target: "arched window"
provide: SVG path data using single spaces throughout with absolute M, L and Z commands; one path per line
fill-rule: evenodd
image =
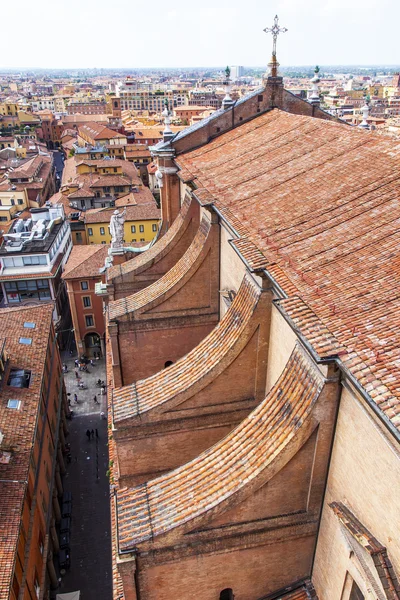
M 116 100 L 114 103 L 114 107 L 117 108 L 118 108 L 118 103 Z
M 172 365 L 173 363 L 173 361 L 166 361 L 164 367 L 165 368 L 166 368 Z
M 220 592 L 220 600 L 234 600 L 234 597 L 232 588 L 226 588 Z

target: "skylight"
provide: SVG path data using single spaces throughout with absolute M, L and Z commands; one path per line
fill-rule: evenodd
M 21 401 L 16 399 L 9 399 L 8 402 L 7 407 L 11 409 L 19 409 L 21 404 Z
M 31 345 L 32 343 L 32 338 L 20 337 L 19 339 L 19 343 L 22 344 L 27 345 Z
M 24 324 L 24 328 L 28 328 L 33 329 L 37 326 L 36 325 L 34 322 L 25 322 Z

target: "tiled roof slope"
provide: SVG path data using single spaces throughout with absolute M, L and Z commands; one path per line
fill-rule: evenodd
M 400 303 L 398 292 L 400 285 L 400 204 L 398 200 L 400 193 L 400 144 L 395 140 L 329 121 L 291 114 L 275 109 L 222 135 L 204 146 L 178 157 L 176 162 L 185 172 L 189 171 L 199 191 L 195 194 L 214 204 L 229 221 L 231 216 L 240 227 L 240 241 L 234 241 L 244 258 L 256 269 L 266 268 L 285 292 L 298 297 L 299 304 L 292 302 L 290 308 L 300 330 L 308 328 L 310 313 L 315 314 L 315 324 L 311 338 L 315 351 L 324 354 L 330 344 L 333 352 L 340 348 L 340 359 L 396 428 L 400 426 L 400 330 L 398 318 Z M 322 335 L 317 339 L 314 332 L 318 320 L 330 341 Z M 309 308 L 304 323 L 300 313 L 305 305 Z
M 124 488 L 119 491 L 117 500 L 119 543 L 120 551 L 129 550 L 143 541 L 152 539 L 207 513 L 243 489 L 271 465 L 280 452 L 284 450 L 310 416 L 313 407 L 322 389 L 324 381 L 319 371 L 313 367 L 300 348 L 296 346 L 280 378 L 264 400 L 239 426 L 218 443 L 187 464 L 157 478 L 133 488 Z
M 200 256 L 209 234 L 210 230 L 210 220 L 204 215 L 197 233 L 193 241 L 181 259 L 162 277 L 156 282 L 132 295 L 113 301 L 109 303 L 109 319 L 113 320 L 142 308 L 151 302 L 160 299 L 182 279 L 183 275 L 189 272 Z
M 87 277 L 96 277 L 100 278 L 99 269 L 104 266 L 105 260 L 108 254 L 109 244 L 92 244 L 90 245 L 85 245 L 73 246 L 69 257 L 64 269 L 63 279 L 71 279 Z
M 25 489 L 25 483 L 17 481 L 0 482 L 0 597 L 8 600 L 10 591 L 20 527 Z
M 108 269 L 107 276 L 108 281 L 132 272 L 133 271 L 138 271 L 150 266 L 165 255 L 167 249 L 178 233 L 185 220 L 187 214 L 191 203 L 191 199 L 189 196 L 185 196 L 181 209 L 171 227 L 159 241 L 146 252 L 126 262 L 113 266 Z
M 0 338 L 5 341 L 5 348 L 10 358 L 9 362 L 10 366 L 31 371 L 30 388 L 21 388 L 9 387 L 3 383 L 0 393 L 0 430 L 4 436 L 2 449 L 12 448 L 12 459 L 7 463 L 0 463 L 0 598 L 8 598 L 11 585 L 25 491 L 27 484 L 31 452 L 40 400 L 41 388 L 52 322 L 53 303 L 30 307 L 28 313 L 25 306 L 0 310 Z M 9 398 L 22 401 L 19 411 L 7 407 Z M 21 337 L 28 337 L 32 339 L 32 343 L 28 345 L 18 343 Z M 26 321 L 35 323 L 35 329 L 23 327 Z
M 371 556 L 385 592 L 387 600 L 398 600 L 400 597 L 400 584 L 387 553 L 386 549 L 355 516 L 345 505 L 339 502 L 332 502 L 330 506 L 340 521 L 347 530 L 356 540 Z
M 182 395 L 189 391 L 197 383 L 202 381 L 204 388 L 210 381 L 210 377 L 218 375 L 221 370 L 219 366 L 223 358 L 230 354 L 232 362 L 239 351 L 233 352 L 235 346 L 245 343 L 245 332 L 256 309 L 260 295 L 260 289 L 245 276 L 238 293 L 230 307 L 222 319 L 207 337 L 189 353 L 168 368 L 146 379 L 114 390 L 113 399 L 114 423 L 137 416 L 157 408 L 164 408 L 167 403 L 170 409 L 170 401 L 183 400 Z

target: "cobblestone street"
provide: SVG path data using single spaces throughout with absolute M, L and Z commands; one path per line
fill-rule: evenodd
M 100 396 L 100 389 L 95 385 L 98 379 L 105 380 L 104 360 L 98 360 L 95 367 L 88 366 L 90 373 L 80 373 L 82 380 L 88 388 L 84 390 L 78 389 L 74 369 L 74 356 L 63 360 L 68 366 L 68 371 L 65 375 L 65 382 L 74 415 L 69 424 L 69 435 L 67 440 L 71 448 L 71 463 L 66 465 L 67 472 L 63 480 L 64 490 L 72 492 L 72 510 L 70 544 L 71 554 L 71 568 L 62 576 L 58 593 L 63 593 L 81 590 L 81 600 L 111 600 L 112 592 L 109 500 L 109 485 L 106 473 L 108 469 L 107 420 L 101 417 L 101 412 L 106 413 L 106 395 Z M 90 441 L 86 434 L 87 430 L 95 432 Z M 93 400 L 95 394 L 100 404 L 95 404 Z M 73 398 L 75 392 L 78 397 L 78 405 Z

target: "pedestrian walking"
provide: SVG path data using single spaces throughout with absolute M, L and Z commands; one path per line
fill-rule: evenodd
M 105 393 L 105 386 L 102 386 L 100 391 L 101 395 L 104 395 Z
M 97 399 L 97 395 L 95 395 L 93 399 L 95 404 L 99 404 L 98 400 Z
M 89 429 L 87 429 L 86 434 L 86 435 L 88 439 L 89 442 L 91 438 L 91 433 Z
M 79 378 L 79 373 L 78 368 L 75 368 L 74 371 L 75 372 L 75 376 L 78 380 Z
M 90 433 L 91 435 L 91 439 L 94 439 L 94 430 L 92 429 Z
M 96 438 L 99 438 L 98 430 L 96 427 L 95 432 Z
M 77 405 L 78 403 L 78 398 L 76 392 L 74 395 L 74 401 Z
M 79 367 L 79 361 L 80 360 L 76 359 L 75 359 L 74 363 L 75 361 L 75 366 L 78 367 Z
M 105 420 L 106 418 L 105 414 L 103 411 L 100 413 L 101 419 Z

